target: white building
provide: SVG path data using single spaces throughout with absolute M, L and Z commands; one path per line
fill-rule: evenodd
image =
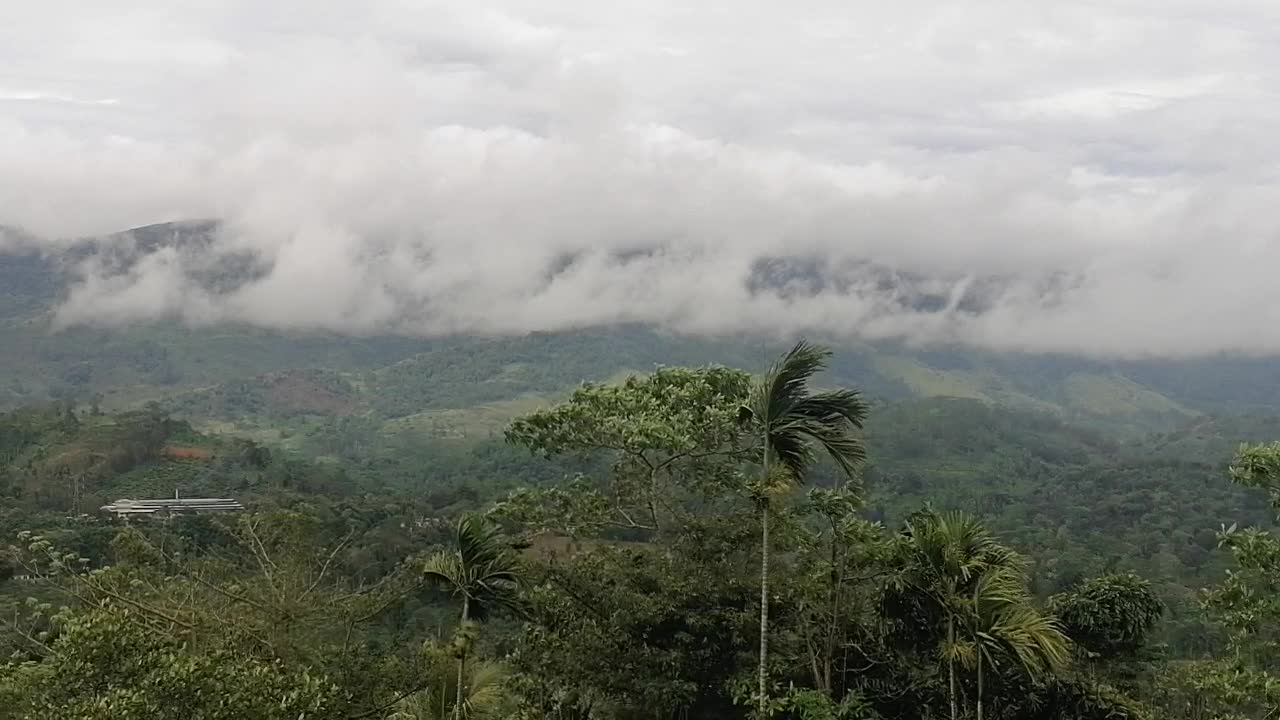
M 121 499 L 101 507 L 102 511 L 114 515 L 118 518 L 153 517 L 168 517 L 177 515 L 234 512 L 244 511 L 244 506 L 236 500 L 227 498 L 180 498 L 176 497 L 172 499 L 154 500 L 143 500 Z

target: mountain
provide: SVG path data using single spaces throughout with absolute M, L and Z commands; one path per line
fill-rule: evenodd
M 211 220 L 151 225 L 100 238 L 83 238 L 45 247 L 30 241 L 0 242 L 0 367 L 6 372 L 0 388 L 0 408 L 55 397 L 88 400 L 99 394 L 106 405 L 124 408 L 164 398 L 202 418 L 224 418 L 235 413 L 274 416 L 372 413 L 389 420 L 434 412 L 469 410 L 530 397 L 556 397 L 585 380 L 602 380 L 664 364 L 723 363 L 757 370 L 783 346 L 778 341 L 680 336 L 634 325 L 496 338 L 457 336 L 436 338 L 354 337 L 318 332 L 281 332 L 241 326 L 186 327 L 166 322 L 110 328 L 76 327 L 53 331 L 52 314 L 76 278 L 76 268 L 89 261 L 107 275 L 126 273 L 148 255 L 163 250 L 188 258 L 196 281 L 207 290 L 225 291 L 249 282 L 270 269 L 249 252 L 209 251 L 220 226 Z M 1224 357 L 1181 360 L 1107 361 L 1060 355 L 997 353 L 957 347 L 916 348 L 892 343 L 871 344 L 839 338 L 831 340 L 837 352 L 827 382 L 856 385 L 882 403 L 922 397 L 955 397 L 1052 415 L 1127 435 L 1177 428 L 1201 414 L 1280 413 L 1280 364 L 1269 358 Z M 809 292 L 840 279 L 840 274 L 810 261 L 783 258 L 760 265 L 753 282 Z M 879 281 L 899 289 L 903 302 L 921 306 L 945 302 L 929 279 L 872 268 Z M 57 254 L 38 252 L 39 247 L 62 248 Z
M 335 493 L 375 491 L 426 499 L 441 507 L 489 501 L 518 486 L 547 484 L 584 469 L 579 458 L 537 463 L 501 438 L 510 419 L 564 398 L 583 381 L 605 382 L 662 365 L 724 364 L 758 371 L 788 345 L 780 339 L 681 336 L 637 324 L 501 337 L 356 337 L 324 332 L 287 332 L 237 325 L 186 327 L 172 322 L 56 329 L 52 319 L 86 261 L 108 275 L 125 273 L 156 252 L 177 254 L 205 272 L 194 280 L 212 292 L 240 286 L 268 269 L 248 254 L 206 252 L 219 229 L 216 222 L 153 225 L 115 236 L 67 241 L 58 253 L 41 253 L 31 238 L 0 239 L 0 410 L 57 398 L 107 411 L 78 413 L 84 421 L 70 426 L 65 408 L 9 413 L 12 427 L 42 430 L 26 440 L 0 424 L 0 443 L 22 440 L 0 465 L 30 501 L 61 508 L 72 498 L 222 489 L 264 483 L 297 489 L 306 478 Z M 866 432 L 869 453 L 867 514 L 892 525 L 923 504 L 972 511 L 1033 558 L 1037 592 L 1056 593 L 1084 577 L 1131 568 L 1156 581 L 1178 624 L 1195 602 L 1194 589 L 1218 580 L 1227 564 L 1213 531 L 1225 523 L 1264 524 L 1269 518 L 1264 498 L 1227 482 L 1224 465 L 1239 441 L 1280 439 L 1280 366 L 1274 359 L 1230 356 L 1191 359 L 1124 361 L 814 338 L 832 343 L 836 355 L 821 384 L 861 387 L 874 406 Z M 247 439 L 267 446 L 276 460 L 265 469 L 164 455 L 166 446 L 214 448 L 221 458 Z M 104 466 L 134 429 L 158 418 L 173 419 L 166 442 L 140 461 Z M 819 265 L 779 261 L 760 269 L 758 282 L 803 288 L 840 280 Z M 915 307 L 944 301 L 927 279 L 871 268 Z

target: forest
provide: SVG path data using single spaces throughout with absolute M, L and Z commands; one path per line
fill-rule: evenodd
M 1280 510 L 1280 441 L 1275 421 L 1205 418 L 1191 431 L 1168 431 L 1131 442 L 1068 424 L 1049 414 L 1007 411 L 970 398 L 878 402 L 851 384 L 821 382 L 831 351 L 801 341 L 758 374 L 717 365 L 670 367 L 587 384 L 468 443 L 393 436 L 354 413 L 295 427 L 276 443 L 199 430 L 163 403 L 117 413 L 68 401 L 19 409 L 0 416 L 0 528 L 9 542 L 1 573 L 0 718 L 267 720 L 504 718 L 574 720 L 772 718 L 801 720 L 1263 718 L 1280 713 L 1276 641 L 1280 625 L 1280 543 L 1269 530 Z M 250 508 L 246 513 L 123 524 L 102 518 L 96 506 L 119 497 L 166 496 L 177 486 L 188 494 L 233 494 Z M 187 397 L 187 403 L 229 403 L 224 394 Z M 319 382 L 336 402 L 344 387 L 321 377 Z M 430 400 L 393 392 L 401 403 Z

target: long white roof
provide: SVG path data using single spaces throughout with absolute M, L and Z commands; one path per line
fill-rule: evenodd
M 119 499 L 112 503 L 101 507 L 102 511 L 120 514 L 149 514 L 164 511 L 184 510 L 207 511 L 231 511 L 244 509 L 242 504 L 234 499 L 226 498 L 174 498 L 176 499 L 145 500 Z

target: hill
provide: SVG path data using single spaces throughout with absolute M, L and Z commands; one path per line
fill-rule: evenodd
M 495 338 L 460 336 L 417 338 L 386 336 L 355 337 L 319 332 L 288 332 L 240 326 L 185 327 L 166 320 L 161 307 L 154 322 L 108 328 L 74 327 L 54 330 L 53 313 L 75 279 L 78 263 L 92 261 L 109 275 L 122 273 L 161 248 L 198 259 L 220 228 L 214 221 L 156 224 L 105 237 L 65 240 L 58 255 L 40 254 L 31 240 L 0 243 L 0 365 L 6 372 L 0 408 L 57 398 L 88 402 L 97 395 L 106 407 L 127 408 L 149 400 L 176 397 L 199 416 L 220 416 L 261 385 L 297 382 L 298 372 L 320 373 L 345 388 L 337 405 L 309 408 L 321 415 L 371 411 L 387 419 L 446 409 L 456 415 L 473 407 L 529 396 L 558 396 L 584 380 L 600 380 L 658 365 L 726 364 L 758 370 L 781 346 L 781 342 L 758 339 L 685 337 L 633 325 Z M 827 381 L 858 386 L 875 399 L 893 401 L 917 397 L 961 397 L 1024 410 L 1042 411 L 1130 436 L 1178 427 L 1187 419 L 1201 414 L 1269 413 L 1280 410 L 1280 365 L 1265 358 L 1230 357 L 1188 360 L 1104 361 L 1072 357 L 983 352 L 966 348 L 916 348 L 886 343 L 873 345 L 839 338 L 817 338 L 835 346 L 838 356 Z M 232 289 L 266 271 L 249 254 L 222 253 L 200 261 L 197 281 L 207 289 Z M 246 403 L 250 414 L 291 415 L 308 408 L 290 407 L 288 387 L 279 387 L 267 396 Z M 201 394 L 222 399 L 207 402 L 191 399 Z
M 151 447 L 143 460 L 112 461 L 137 418 L 164 417 L 168 445 L 196 448 L 239 442 L 267 445 L 283 459 L 261 472 L 283 486 L 313 479 L 314 489 L 405 493 L 443 504 L 494 497 L 519 484 L 550 482 L 582 466 L 535 464 L 500 439 L 510 419 L 560 400 L 583 381 L 605 382 L 662 365 L 724 364 L 759 371 L 784 345 L 777 339 L 688 337 L 634 325 L 504 337 L 359 337 L 234 326 L 187 327 L 162 320 L 138 326 L 53 328 L 52 315 L 73 279 L 74 261 L 92 258 L 120 273 L 157 248 L 195 254 L 218 231 L 215 222 L 154 225 L 110 238 L 69 241 L 60 257 L 38 254 L 30 241 L 0 243 L 0 410 L 56 399 L 79 410 L 77 427 L 60 429 L 64 414 L 29 416 L 43 438 L 31 445 L 16 431 L 8 478 L 19 494 L 61 508 L 76 497 L 110 500 L 112 495 L 170 493 L 175 485 L 197 490 L 256 481 L 242 472 L 214 472 L 204 457 L 163 454 L 164 445 Z M 1222 523 L 1266 521 L 1261 501 L 1222 481 L 1222 464 L 1239 441 L 1280 438 L 1280 362 L 1245 357 L 1128 361 L 986 352 L 967 348 L 922 348 L 834 339 L 835 358 L 822 384 L 860 387 L 874 402 L 869 426 L 871 515 L 893 523 L 924 502 L 972 510 L 1052 564 L 1037 567 L 1037 579 L 1048 591 L 1111 566 L 1135 567 L 1169 585 L 1169 594 L 1181 597 L 1222 571 L 1210 532 Z M 251 257 L 209 268 L 209 286 L 234 287 L 259 272 Z

